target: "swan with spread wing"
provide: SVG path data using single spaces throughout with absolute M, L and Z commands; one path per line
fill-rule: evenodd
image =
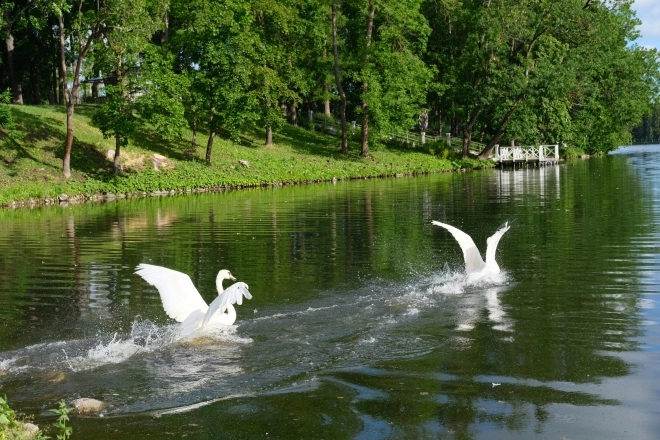
M 241 305 L 243 298 L 252 299 L 247 283 L 241 282 L 235 283 L 225 290 L 222 285 L 224 280 L 237 280 L 227 269 L 220 270 L 216 278 L 216 285 L 218 292 L 218 297 L 208 306 L 195 287 L 188 275 L 168 268 L 147 264 L 139 264 L 135 273 L 142 277 L 148 283 L 156 287 L 159 292 L 164 309 L 168 316 L 183 324 L 179 334 L 186 336 L 209 325 L 219 324 L 232 325 L 236 319 L 236 311 L 233 304 Z
M 500 273 L 500 269 L 495 259 L 496 249 L 501 238 L 510 228 L 508 222 L 487 239 L 486 259 L 484 263 L 478 249 L 470 236 L 464 232 L 450 225 L 436 221 L 432 221 L 433 224 L 444 228 L 450 232 L 459 244 L 463 252 L 467 277 L 465 281 L 469 284 L 487 276 L 493 276 Z

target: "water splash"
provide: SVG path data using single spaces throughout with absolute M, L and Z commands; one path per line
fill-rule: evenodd
M 116 332 L 111 336 L 100 334 L 94 338 L 64 341 L 32 345 L 19 350 L 0 354 L 0 370 L 9 374 L 16 374 L 33 371 L 64 371 L 79 372 L 91 370 L 108 365 L 122 363 L 137 355 L 163 350 L 175 344 L 187 344 L 202 345 L 216 343 L 220 340 L 241 344 L 251 343 L 252 339 L 236 336 L 236 326 L 208 326 L 201 331 L 186 337 L 179 336 L 179 324 L 159 326 L 148 320 L 137 317 L 132 324 L 130 334 L 122 335 Z

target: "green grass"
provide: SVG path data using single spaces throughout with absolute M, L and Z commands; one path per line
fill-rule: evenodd
M 77 105 L 75 119 L 75 137 L 71 160 L 72 177 L 67 181 L 61 173 L 65 134 L 65 107 L 51 106 L 10 106 L 17 128 L 27 134 L 22 140 L 11 139 L 0 130 L 0 204 L 31 199 L 54 198 L 61 194 L 90 196 L 99 193 L 131 194 L 141 192 L 173 190 L 178 191 L 203 188 L 238 187 L 311 182 L 408 174 L 443 172 L 464 168 L 492 166 L 490 162 L 458 159 L 440 145 L 427 145 L 422 148 L 388 147 L 372 142 L 371 158 L 359 158 L 359 143 L 350 141 L 348 157 L 340 153 L 340 138 L 286 125 L 274 134 L 274 147 L 263 147 L 264 132 L 256 129 L 244 132 L 240 144 L 219 137 L 215 138 L 211 167 L 205 164 L 205 150 L 208 133 L 198 132 L 198 145 L 192 160 L 184 154 L 190 147 L 191 131 L 178 140 L 164 140 L 146 126 L 137 131 L 121 154 L 125 170 L 118 176 L 113 175 L 111 161 L 106 158 L 107 150 L 114 150 L 114 139 L 104 139 L 100 131 L 91 124 L 91 117 L 98 107 L 91 105 Z M 175 169 L 155 172 L 151 167 L 149 157 L 156 152 L 175 161 Z M 250 167 L 239 165 L 238 160 L 249 161 Z

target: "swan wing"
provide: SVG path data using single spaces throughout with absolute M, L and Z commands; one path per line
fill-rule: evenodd
M 168 316 L 180 322 L 184 321 L 194 312 L 199 310 L 203 313 L 207 311 L 208 306 L 195 287 L 188 275 L 174 270 L 159 266 L 145 264 L 141 264 L 137 266 L 135 273 L 142 277 L 146 282 L 156 287 L 159 292 L 164 309 Z
M 448 230 L 458 242 L 463 252 L 466 273 L 468 274 L 482 270 L 485 264 L 474 242 L 470 236 L 462 231 L 450 225 L 436 221 L 431 221 L 435 225 L 440 226 Z
M 497 247 L 499 242 L 501 238 L 510 228 L 507 221 L 504 226 L 495 232 L 492 236 L 487 239 L 486 264 L 495 264 L 495 256 Z
M 202 322 L 205 316 L 205 312 L 201 310 L 195 310 L 183 321 L 180 327 L 179 332 L 179 336 L 187 336 L 191 334 L 197 330 L 201 328 Z
M 204 327 L 215 313 L 219 311 L 224 311 L 224 308 L 229 304 L 236 304 L 241 305 L 244 297 L 248 299 L 252 299 L 252 296 L 248 290 L 248 285 L 243 282 L 236 282 L 221 293 L 210 305 L 205 315 L 201 326 Z

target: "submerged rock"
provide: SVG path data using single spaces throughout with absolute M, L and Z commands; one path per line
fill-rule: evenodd
M 77 414 L 99 414 L 106 405 L 107 407 L 107 403 L 95 399 L 87 398 L 80 398 L 71 402 L 71 404 L 75 409 Z

